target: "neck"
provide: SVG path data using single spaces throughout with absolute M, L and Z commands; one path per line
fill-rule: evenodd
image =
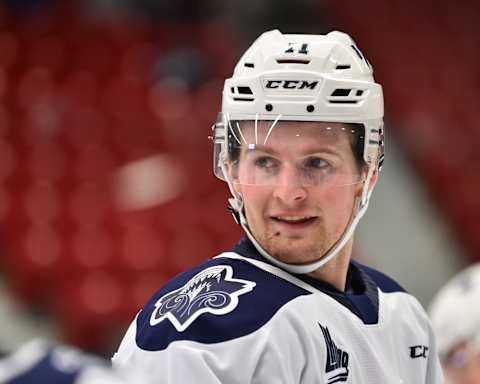
M 341 291 L 345 291 L 347 274 L 353 246 L 353 236 L 333 259 L 320 268 L 308 274 L 310 276 L 316 279 L 329 283 Z

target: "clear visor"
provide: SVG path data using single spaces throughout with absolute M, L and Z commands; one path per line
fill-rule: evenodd
M 282 121 L 279 116 L 276 120 L 230 120 L 223 115 L 217 122 L 214 135 L 215 151 L 214 170 L 217 177 L 237 184 L 259 186 L 347 186 L 360 183 L 366 178 L 361 163 L 361 155 L 356 155 L 359 141 L 363 139 L 363 126 L 355 124 L 297 121 Z

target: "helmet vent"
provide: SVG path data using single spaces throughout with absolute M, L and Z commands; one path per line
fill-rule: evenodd
M 335 69 L 338 70 L 344 70 L 352 68 L 350 67 L 352 66 L 348 64 L 342 65 L 338 64 L 340 65 L 337 65 Z
M 353 100 L 349 99 L 351 100 L 330 100 L 328 101 L 332 104 L 355 104 L 359 101 L 357 100 Z
M 365 97 L 365 91 L 362 89 L 337 88 L 333 91 L 328 99 L 331 104 L 355 104 L 364 99 Z
M 233 100 L 236 101 L 243 101 L 245 102 L 250 101 L 254 101 L 254 98 L 242 97 L 233 97 Z
M 332 93 L 331 96 L 336 97 L 346 97 L 350 95 L 351 89 L 336 88 Z
M 246 86 L 239 86 L 238 89 L 238 93 L 240 94 L 244 94 L 253 95 L 253 93 L 250 87 Z
M 310 60 L 292 59 L 278 59 L 276 60 L 278 64 L 301 64 L 305 65 L 310 63 Z
M 255 67 L 254 63 L 244 63 L 244 66 L 249 68 L 253 68 Z
M 253 93 L 250 87 L 246 86 L 239 86 L 237 87 L 232 87 L 230 88 L 233 98 L 234 101 L 254 101 Z

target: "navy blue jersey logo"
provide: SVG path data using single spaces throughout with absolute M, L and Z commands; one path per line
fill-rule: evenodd
M 325 371 L 327 375 L 327 384 L 333 384 L 339 382 L 343 382 L 347 381 L 349 373 L 348 364 L 349 366 L 349 355 L 346 351 L 339 349 L 333 340 L 329 331 L 327 327 L 324 327 L 320 324 L 319 324 L 325 340 L 327 356 L 326 362 Z
M 178 331 L 182 332 L 186 329 L 201 315 L 205 313 L 210 313 L 214 315 L 223 315 L 229 313 L 235 309 L 238 304 L 239 296 L 253 290 L 255 283 L 250 281 L 237 279 L 233 279 L 233 270 L 231 266 L 224 265 L 220 265 L 205 269 L 189 280 L 184 286 L 161 297 L 155 304 L 155 309 L 152 314 L 150 320 L 150 325 L 154 326 L 160 323 L 167 318 Z

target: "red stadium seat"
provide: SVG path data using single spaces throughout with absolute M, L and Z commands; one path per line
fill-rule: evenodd
M 7 31 L 2 31 L 0 34 L 0 52 L 3 52 L 0 56 L 0 66 L 7 68 L 13 65 L 17 61 L 19 53 L 20 48 L 20 42 L 17 36 L 11 32 Z
M 67 61 L 67 57 L 66 42 L 63 40 L 61 35 L 51 35 L 32 40 L 27 48 L 27 54 L 26 65 L 33 67 L 40 67 L 47 68 L 55 72 L 62 70 Z
M 24 200 L 24 207 L 26 214 L 32 223 L 42 225 L 48 223 L 52 223 L 58 216 L 61 209 L 60 205 L 61 203 L 59 194 L 55 184 L 45 181 L 35 182 L 27 191 Z
M 108 183 L 102 182 L 100 183 L 86 182 L 82 184 L 78 184 L 77 188 L 72 192 L 71 199 L 69 203 L 70 215 L 78 226 L 89 226 L 96 225 L 104 221 L 108 212 L 111 208 L 111 200 L 112 196 L 111 192 L 108 188 Z M 104 175 L 107 177 L 110 175 Z
M 16 161 L 17 161 L 16 157 L 15 148 L 6 140 L 0 137 L 0 185 L 4 184 L 14 171 L 16 166 Z
M 187 116 L 188 116 L 191 110 L 191 95 L 186 87 L 181 84 L 167 84 L 157 83 L 151 87 L 148 98 L 148 104 L 154 115 L 163 121 L 166 129 L 170 130 L 172 120 Z M 176 132 L 172 132 L 174 135 Z
M 166 270 L 169 257 L 173 250 L 169 246 L 168 241 L 164 234 L 160 229 L 144 226 L 135 226 L 129 225 L 124 228 L 124 232 L 122 238 L 122 242 L 121 253 L 116 261 L 126 271 L 133 274 L 144 271 L 161 271 Z
M 58 287 L 60 294 L 55 297 L 54 312 L 63 329 L 64 336 L 67 341 L 87 349 L 97 349 L 101 346 L 110 345 L 117 336 L 124 324 L 120 323 L 122 303 L 124 296 L 123 283 L 113 276 L 104 272 L 93 272 L 71 280 Z
M 12 116 L 11 116 L 9 108 L 4 104 L 0 103 L 0 135 L 4 136 L 5 135 L 11 130 Z M 0 98 L 4 96 L 5 90 L 7 86 L 6 84 L 9 80 L 6 75 L 5 72 L 0 70 L 1 75 L 2 79 L 0 81 L 2 81 L 3 85 L 1 86 L 3 90 L 1 95 Z
M 181 222 L 181 217 L 179 217 L 171 244 L 172 244 L 171 250 L 168 256 L 169 271 L 173 274 L 177 274 L 202 262 L 216 255 L 217 251 L 215 244 L 215 240 L 210 233 L 197 226 L 190 227 Z
M 75 100 L 72 100 L 72 104 L 69 108 L 68 113 L 65 117 L 65 124 L 66 128 L 64 134 L 68 142 L 71 146 L 79 151 L 83 151 L 91 145 L 100 145 L 106 136 L 108 126 L 106 116 L 99 111 L 94 106 L 86 105 L 75 105 Z
M 58 276 L 59 266 L 61 262 L 60 256 L 63 245 L 59 234 L 53 226 L 46 225 L 27 228 L 26 232 L 18 234 L 19 235 L 15 242 L 11 242 L 9 250 L 10 254 L 6 263 L 8 274 L 9 285 L 17 296 L 24 302 L 36 305 L 43 305 L 51 301 L 53 292 L 56 290 L 57 280 L 51 276 Z
M 97 144 L 85 145 L 75 158 L 75 162 L 74 167 L 77 180 L 82 183 L 97 183 L 105 185 L 105 180 L 108 180 L 112 175 L 115 169 L 115 159 L 113 153 L 109 151 L 106 147 Z
M 95 106 L 98 102 L 98 94 L 100 85 L 96 75 L 89 71 L 83 70 L 79 70 L 76 68 L 70 68 L 69 72 L 65 75 L 64 80 L 61 85 L 63 97 L 68 101 L 67 108 L 70 108 L 70 112 L 74 116 L 70 117 L 76 121 L 82 120 L 82 116 L 81 112 L 77 112 L 77 106 L 79 111 L 84 110 L 80 107 L 89 106 Z
M 66 155 L 57 142 L 50 140 L 36 142 L 34 137 L 27 140 L 33 140 L 33 145 L 30 149 L 29 155 L 27 159 L 29 172 L 32 181 L 45 182 L 56 182 L 60 180 L 67 171 L 67 160 Z M 29 135 L 24 129 L 25 136 Z
M 113 239 L 110 233 L 102 225 L 92 226 L 85 225 L 74 232 L 72 239 L 72 256 L 64 262 L 70 263 L 81 271 L 74 271 L 77 273 L 82 273 L 91 272 L 96 269 L 103 269 L 111 263 L 116 262 L 114 252 Z
M 32 105 L 37 105 L 40 103 L 50 101 L 53 96 L 55 86 L 53 74 L 51 70 L 43 67 L 31 67 L 26 72 L 21 79 L 18 85 L 17 98 L 19 106 L 20 106 L 26 109 L 31 108 Z

